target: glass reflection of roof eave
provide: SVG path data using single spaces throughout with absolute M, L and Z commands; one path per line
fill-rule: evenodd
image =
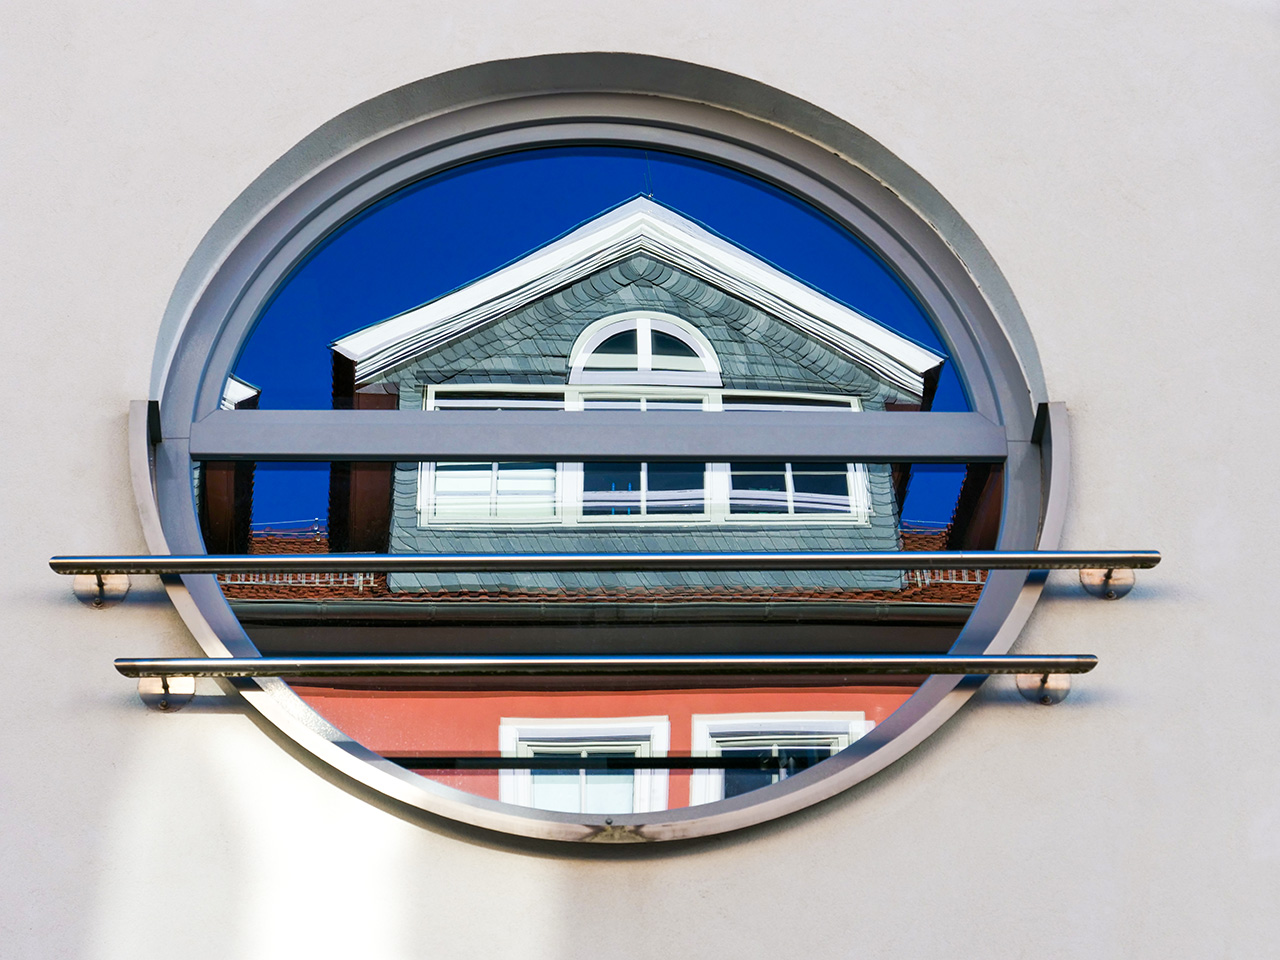
M 492 320 L 635 253 L 644 252 L 710 283 L 821 339 L 836 341 L 833 345 L 915 395 L 923 396 L 925 375 L 941 366 L 946 358 L 784 272 L 674 210 L 645 197 L 636 197 L 498 270 L 443 297 L 335 341 L 330 348 L 356 363 L 358 380 L 365 383 L 380 372 L 444 344 Z

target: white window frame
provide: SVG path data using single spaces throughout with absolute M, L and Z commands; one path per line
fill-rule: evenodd
M 555 474 L 555 515 L 543 518 L 496 517 L 473 519 L 434 517 L 435 497 L 434 478 L 436 462 L 419 463 L 417 506 L 419 528 L 443 529 L 538 528 L 553 526 L 701 525 L 705 524 L 813 526 L 869 526 L 873 515 L 868 474 L 865 463 L 847 463 L 850 506 L 849 512 L 795 514 L 791 476 L 791 462 L 787 462 L 788 513 L 730 513 L 731 464 L 722 462 L 705 462 L 703 511 L 696 513 L 642 513 L 627 515 L 584 515 L 583 510 L 585 477 L 582 462 L 557 462 Z M 643 505 L 648 466 L 646 461 L 640 461 L 642 473 L 642 501 Z M 497 489 L 491 486 L 491 506 Z
M 857 525 L 867 525 L 873 514 L 870 495 L 869 478 L 865 463 L 846 463 L 847 486 L 850 503 L 848 514 L 837 512 L 796 513 L 793 471 L 793 461 L 784 462 L 787 512 L 731 512 L 732 482 L 731 464 L 715 464 L 723 470 L 725 487 L 722 495 L 715 502 L 723 505 L 724 514 L 723 521 L 730 523 L 784 522 L 790 524 L 810 524 L 851 523 Z
M 703 463 L 703 511 L 696 513 L 648 513 L 648 461 L 639 461 L 641 469 L 641 513 L 625 515 L 588 515 L 583 512 L 586 494 L 584 465 L 580 462 L 564 464 L 567 517 L 576 517 L 576 523 L 586 526 L 629 524 L 701 524 L 712 520 L 714 516 L 710 481 L 711 465 L 699 460 L 693 463 Z
M 562 410 L 566 408 L 566 391 L 563 386 L 540 384 L 535 385 L 490 383 L 470 384 L 427 384 L 424 389 L 424 410 L 428 412 L 445 409 L 545 409 Z M 503 394 L 503 398 L 490 400 L 476 398 L 454 399 L 453 394 Z
M 862 399 L 852 395 L 808 392 L 758 390 L 651 384 L 560 384 L 446 383 L 423 385 L 423 409 L 428 412 L 445 409 L 560 409 L 577 412 L 587 409 L 587 403 L 612 400 L 639 401 L 642 410 L 647 408 L 649 401 L 696 401 L 704 411 L 732 413 L 739 410 L 786 409 L 788 400 L 799 401 L 795 406 L 825 408 L 846 408 L 853 412 L 862 412 Z M 503 394 L 503 398 L 490 401 L 474 398 L 453 401 L 449 395 L 458 393 L 477 394 Z
M 868 526 L 873 515 L 867 466 L 860 463 L 848 463 L 849 513 L 795 514 L 791 463 L 787 464 L 788 513 L 729 513 L 731 480 L 729 463 L 705 462 L 704 511 L 690 514 L 641 514 L 608 516 L 583 516 L 584 477 L 581 462 L 556 463 L 555 516 L 541 519 L 499 518 L 468 520 L 434 518 L 434 462 L 420 463 L 417 501 L 418 527 L 467 529 L 501 527 L 589 526 L 646 524 L 695 525 L 707 523 Z M 446 408 L 494 409 L 498 407 L 583 410 L 588 403 L 612 400 L 638 402 L 640 410 L 647 410 L 651 401 L 678 400 L 700 402 L 703 411 L 730 412 L 739 405 L 749 408 L 751 400 L 760 400 L 762 405 L 785 406 L 787 400 L 820 401 L 861 413 L 861 399 L 849 395 L 731 389 L 697 389 L 676 385 L 638 384 L 534 385 L 489 383 L 424 385 L 423 401 L 426 412 Z M 449 401 L 449 393 L 502 394 L 502 399 L 489 402 L 479 399 Z M 596 324 L 617 323 L 619 317 L 611 317 Z M 529 400 L 510 397 L 514 394 L 526 394 Z M 603 326 L 610 336 L 618 330 Z M 585 330 L 578 343 L 587 342 Z
M 637 756 L 667 757 L 670 749 L 670 719 L 666 716 L 602 718 L 501 718 L 499 726 L 499 750 L 502 757 L 530 756 L 534 748 L 551 746 L 570 749 L 578 744 L 589 752 L 593 748 L 607 753 L 612 745 L 644 745 L 645 753 L 637 752 Z M 633 781 L 633 812 L 640 813 L 667 810 L 670 774 L 665 770 L 636 769 Z M 499 798 L 502 802 L 531 807 L 533 778 L 530 770 L 499 770 Z
M 554 472 L 553 515 L 548 517 L 500 517 L 496 515 L 498 499 L 498 476 L 500 464 L 514 461 L 487 461 L 490 468 L 489 516 L 484 518 L 438 518 L 434 516 L 436 503 L 435 476 L 437 463 L 433 462 L 420 462 L 417 498 L 418 523 L 420 527 L 447 528 L 488 528 L 496 526 L 511 527 L 541 527 L 561 524 L 564 506 L 562 491 L 563 464 L 556 462 Z M 486 461 L 457 461 L 457 463 L 486 463 Z
M 782 744 L 791 739 L 798 743 L 816 738 L 831 738 L 834 754 L 868 733 L 875 727 L 874 721 L 867 720 L 863 711 L 805 711 L 789 712 L 734 714 L 695 714 L 692 718 L 692 755 L 700 757 L 719 757 L 721 742 L 738 739 L 769 737 Z M 724 800 L 724 769 L 701 769 L 693 771 L 690 780 L 690 806 Z
M 674 315 L 645 310 L 614 314 L 594 321 L 583 330 L 570 351 L 568 384 L 638 385 L 691 385 L 720 386 L 722 382 L 719 361 L 708 339 L 690 323 Z M 675 337 L 691 349 L 702 363 L 703 370 L 655 370 L 653 364 L 652 335 L 656 331 Z M 611 337 L 632 330 L 636 331 L 637 349 L 634 366 L 623 363 L 615 369 L 587 369 L 586 365 L 600 345 Z

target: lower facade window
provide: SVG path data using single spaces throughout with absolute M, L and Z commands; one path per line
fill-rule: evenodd
M 696 756 L 721 757 L 745 762 L 731 764 L 725 768 L 694 771 L 690 784 L 690 804 L 694 805 L 727 799 L 771 785 L 827 759 L 870 731 L 874 725 L 862 712 L 840 713 L 785 713 L 729 715 L 694 715 L 693 720 L 693 751 Z
M 668 803 L 668 773 L 664 770 L 608 769 L 603 760 L 668 756 L 671 726 L 667 717 L 640 717 L 636 718 L 576 719 L 503 718 L 498 732 L 501 756 L 534 760 L 530 769 L 502 770 L 499 776 L 499 796 L 502 801 L 540 809 L 573 813 L 635 813 L 665 810 Z

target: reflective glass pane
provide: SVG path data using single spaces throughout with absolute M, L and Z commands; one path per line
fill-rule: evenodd
M 784 778 L 815 765 L 830 756 L 834 751 L 834 747 L 800 746 L 778 746 L 778 756 L 780 773 Z
M 491 516 L 493 463 L 440 463 L 434 464 L 432 518 L 444 520 L 486 519 Z
M 722 743 L 720 747 L 721 756 L 731 760 L 759 760 L 760 767 L 726 767 L 724 774 L 724 799 L 767 786 L 810 767 L 829 757 L 838 749 L 838 745 L 806 745 L 803 737 L 789 738 L 779 737 L 771 742 L 742 745 Z M 801 742 L 787 742 L 794 739 Z
M 614 813 L 630 813 L 634 811 L 635 789 L 636 776 L 634 772 L 622 770 L 586 770 L 585 775 L 585 807 L 584 812 L 605 814 Z M 622 758 L 635 754 L 607 753 L 598 755 Z
M 607 338 L 592 352 L 596 354 L 615 355 L 635 355 L 637 351 L 637 332 L 633 329 L 621 332 Z
M 264 409 L 337 408 L 351 403 L 335 389 L 332 344 L 347 335 L 437 301 L 642 193 L 672 210 L 729 238 L 733 243 L 942 356 L 946 351 L 927 314 L 892 268 L 849 231 L 783 190 L 713 163 L 651 149 L 587 146 L 534 149 L 474 162 L 409 185 L 352 218 L 323 240 L 286 280 L 264 308 L 236 364 L 226 400 L 230 406 L 245 406 L 243 386 L 256 394 L 252 403 Z M 484 381 L 516 384 L 564 382 L 564 362 L 574 337 L 556 329 L 521 324 L 513 332 L 536 335 L 536 350 L 515 335 L 486 346 Z M 475 358 L 450 346 L 435 356 L 439 369 L 430 382 L 477 382 Z M 949 362 L 943 365 L 930 407 L 935 410 L 969 409 L 959 380 Z M 653 353 L 659 369 L 667 356 L 693 360 L 678 337 L 654 330 Z M 636 356 L 635 332 L 602 348 L 598 359 Z M 919 400 L 889 398 L 885 409 L 919 408 Z M 672 313 L 670 303 L 644 302 L 625 306 Z
M 556 513 L 556 495 L 557 471 L 555 463 L 522 462 L 518 463 L 504 463 L 497 464 L 494 510 L 495 518 L 508 520 L 520 518 L 534 520 L 553 518 Z
M 422 416 L 417 431 L 460 410 L 758 410 L 847 419 L 862 410 L 967 410 L 964 393 L 928 316 L 895 271 L 847 230 L 771 185 L 700 160 L 627 148 L 557 148 L 491 158 L 414 184 L 361 213 L 317 245 L 261 312 L 223 396 L 224 409 L 400 410 Z M 195 466 L 201 526 L 210 553 L 520 554 L 974 549 L 992 545 L 999 529 L 1002 476 L 992 465 L 612 462 L 338 463 L 210 463 Z M 985 582 L 982 571 L 521 571 L 507 572 L 244 573 L 218 579 L 252 642 L 266 655 L 415 655 L 497 654 L 943 652 L 952 646 Z M 556 810 L 612 812 L 710 802 L 766 785 L 821 760 L 833 749 L 818 736 L 858 738 L 909 699 L 921 678 L 748 675 L 715 677 L 362 679 L 292 685 L 299 695 L 352 738 L 428 778 L 490 798 Z M 630 201 L 642 187 L 668 220 L 705 224 L 749 255 L 789 273 L 840 308 L 850 307 L 944 359 L 929 396 L 797 331 L 765 301 L 732 294 L 651 250 L 556 280 L 535 298 L 471 325 L 471 306 L 448 312 L 475 282 Z M 653 328 L 645 344 L 632 329 L 607 338 L 586 359 L 595 375 L 571 383 L 575 347 L 597 319 L 636 311 L 677 316 L 707 338 L 724 378 L 686 376 L 712 366 L 677 335 Z M 367 353 L 334 349 L 337 341 L 360 336 L 429 304 L 449 336 L 405 341 Z M 508 727 L 520 717 L 581 732 L 595 743 L 582 758 L 573 745 L 511 741 Z M 650 731 L 618 744 L 616 725 L 634 717 L 656 718 Z M 635 770 L 585 764 L 603 755 L 634 762 Z M 751 740 L 721 741 L 714 729 L 751 730 Z M 803 727 L 814 714 L 825 718 L 823 731 Z
M 642 410 L 642 402 L 640 398 L 635 397 L 596 395 L 583 398 L 583 408 L 590 410 L 610 409 L 617 410 Z
M 528 772 L 532 780 L 530 792 L 530 806 L 544 810 L 575 813 L 582 812 L 582 800 L 581 771 L 575 768 L 563 769 L 539 769 Z
M 723 798 L 726 799 L 769 786 L 778 780 L 777 768 L 772 765 L 773 751 L 771 747 L 740 747 L 738 748 L 721 748 L 721 756 L 733 759 L 759 759 L 762 767 L 755 769 L 748 767 L 736 767 L 725 769 L 723 775 Z
M 564 393 L 537 391 L 477 391 L 436 389 L 432 409 L 442 410 L 453 409 L 564 409 Z
M 587 370 L 610 369 L 636 369 L 638 361 L 637 354 L 637 332 L 633 329 L 615 334 L 604 340 L 587 358 L 583 366 Z
M 597 462 L 583 464 L 583 496 L 582 513 L 587 516 L 638 516 L 641 512 L 641 475 L 642 467 L 640 463 Z
M 796 514 L 829 513 L 847 514 L 851 511 L 848 465 L 844 463 L 797 462 L 792 465 L 793 499 L 793 509 Z
M 813 409 L 852 410 L 850 399 L 828 398 L 812 398 L 789 396 L 773 396 L 757 394 L 725 394 L 722 402 L 725 411 L 781 411 L 797 409 Z
M 645 409 L 649 411 L 666 410 L 675 410 L 698 411 L 705 409 L 705 403 L 701 398 L 680 399 L 663 397 L 655 399 L 651 398 L 646 401 Z
M 737 514 L 768 513 L 789 513 L 785 463 L 775 462 L 745 463 L 731 463 L 731 488 L 729 508 L 731 513 Z
M 651 514 L 702 514 L 705 510 L 705 464 L 699 463 L 665 462 L 649 462 L 647 468 L 646 513 Z
M 706 363 L 690 346 L 675 336 L 656 330 L 652 332 L 652 354 L 651 361 L 652 369 L 656 371 L 706 371 Z
M 675 336 L 659 331 L 652 331 L 652 350 L 654 357 L 680 357 L 697 359 L 698 355 L 695 350 L 686 343 Z

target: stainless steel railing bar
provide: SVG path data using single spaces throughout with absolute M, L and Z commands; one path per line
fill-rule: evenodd
M 150 574 L 320 573 L 388 573 L 622 571 L 644 572 L 713 570 L 734 571 L 759 570 L 959 570 L 1150 569 L 1161 560 L 1158 550 L 1126 551 L 892 551 L 727 553 L 441 554 L 306 554 L 130 556 L 55 556 L 49 562 L 54 572 L 67 575 Z
M 1094 669 L 1098 659 L 1091 655 L 989 655 L 985 656 L 862 654 L 856 655 L 632 655 L 615 656 L 285 657 L 116 659 L 115 668 L 126 677 L 410 677 L 455 676 L 707 674 L 789 674 L 910 675 L 1076 674 Z

